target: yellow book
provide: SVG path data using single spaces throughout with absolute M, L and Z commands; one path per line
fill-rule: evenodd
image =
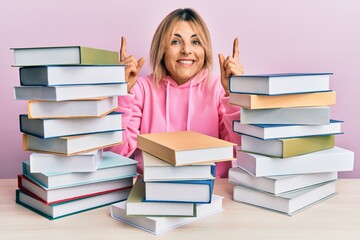
M 178 132 L 155 133 L 138 135 L 138 148 L 155 156 L 175 166 L 186 165 L 190 165 L 194 163 L 223 161 L 234 160 L 233 155 L 233 146 L 236 144 L 213 137 L 195 132 L 191 131 L 176 131 Z
M 238 94 L 240 93 L 230 93 L 230 103 L 236 105 L 240 106 L 244 108 L 253 109 L 264 109 L 275 108 L 298 107 L 325 106 L 332 105 L 336 103 L 336 91 L 330 91 L 328 92 L 305 93 L 299 94 L 270 95 Z

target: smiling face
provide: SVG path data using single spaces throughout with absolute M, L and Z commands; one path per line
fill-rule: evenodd
M 180 85 L 186 82 L 191 78 L 197 74 L 204 66 L 205 56 L 205 51 L 200 41 L 199 34 L 188 21 L 178 21 L 174 26 L 173 30 L 166 43 L 164 57 L 164 63 L 169 75 Z

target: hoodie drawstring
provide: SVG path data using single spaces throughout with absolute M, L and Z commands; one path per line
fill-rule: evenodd
M 190 129 L 190 119 L 191 111 L 192 107 L 191 109 L 192 103 L 191 105 L 192 101 L 192 95 L 193 81 L 191 81 L 190 86 L 189 92 L 188 107 L 187 123 L 187 129 L 185 129 L 189 131 Z
M 169 132 L 169 121 L 170 123 L 169 117 L 170 119 L 169 112 L 169 95 L 170 81 L 167 81 L 166 88 L 166 111 L 165 109 L 166 113 L 165 112 L 166 116 L 166 127 L 165 131 L 168 132 Z

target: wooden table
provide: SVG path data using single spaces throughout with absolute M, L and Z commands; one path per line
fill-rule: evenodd
M 337 181 L 337 195 L 329 199 L 303 211 L 292 217 L 244 204 L 233 202 L 232 197 L 233 185 L 229 184 L 226 179 L 217 179 L 214 192 L 225 197 L 223 203 L 224 211 L 188 224 L 157 236 L 127 225 L 109 217 L 109 207 L 105 207 L 59 219 L 51 221 L 15 203 L 16 180 L 12 179 L 0 180 L 0 239 L 4 240 L 19 239 L 24 239 L 28 240 L 35 239 L 39 240 L 44 239 L 96 239 L 100 240 L 113 239 L 169 239 L 174 240 L 178 239 L 187 240 L 212 239 L 220 240 L 225 239 L 251 240 L 256 239 L 300 239 L 304 240 L 311 239 L 339 239 L 343 240 L 354 239 L 360 239 L 360 179 L 341 179 Z

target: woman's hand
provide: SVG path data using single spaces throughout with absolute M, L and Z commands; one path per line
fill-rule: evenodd
M 140 71 L 145 61 L 144 57 L 139 59 L 137 61 L 133 55 L 127 57 L 126 50 L 126 41 L 125 37 L 121 37 L 120 57 L 120 64 L 124 64 L 127 65 L 125 69 L 125 74 L 126 80 L 128 84 L 127 86 L 128 92 L 129 93 L 131 89 L 136 83 L 138 74 Z
M 233 45 L 233 52 L 232 56 L 228 56 L 225 60 L 225 57 L 221 54 L 218 55 L 219 59 L 220 68 L 221 76 L 221 82 L 226 94 L 226 96 L 229 96 L 229 77 L 233 75 L 241 75 L 245 72 L 241 63 L 240 64 L 239 55 L 238 38 L 235 38 Z

